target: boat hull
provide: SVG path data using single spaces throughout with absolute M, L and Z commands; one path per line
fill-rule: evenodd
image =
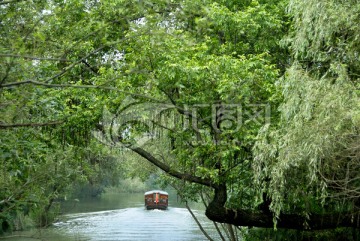
M 165 210 L 168 208 L 166 205 L 147 205 L 146 208 L 148 210 L 152 210 L 156 209 Z

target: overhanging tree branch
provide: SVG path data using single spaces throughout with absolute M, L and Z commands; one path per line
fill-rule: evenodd
M 209 179 L 205 179 L 192 175 L 186 173 L 182 173 L 172 169 L 167 165 L 156 158 L 148 152 L 141 148 L 137 147 L 128 147 L 133 151 L 141 156 L 171 176 L 183 180 L 214 188 L 215 192 L 213 200 L 211 201 L 206 209 L 206 216 L 211 220 L 215 222 L 231 224 L 237 226 L 241 226 L 270 228 L 274 228 L 275 225 L 272 213 L 253 210 L 237 209 L 227 209 L 225 206 L 227 199 L 227 190 L 225 184 L 218 184 Z M 334 229 L 338 227 L 347 227 L 360 229 L 360 212 L 354 213 L 336 213 L 324 214 L 310 213 L 308 217 L 295 213 L 281 213 L 277 220 L 276 227 L 280 228 L 302 230 L 308 231 L 315 230 Z
M 235 210 L 225 208 L 225 204 L 227 199 L 226 188 L 226 184 L 215 186 L 215 194 L 213 199 L 208 206 L 206 210 L 206 216 L 211 220 L 216 222 L 232 224 L 236 226 L 241 226 L 270 228 L 274 228 L 273 215 L 272 213 L 267 213 L 259 211 L 239 209 Z M 280 228 L 302 230 L 308 231 L 315 230 L 334 229 L 340 227 L 347 227 L 360 229 L 360 212 L 353 213 L 347 212 L 349 213 L 338 213 L 324 214 L 310 213 L 308 218 L 300 214 L 289 214 L 281 213 L 277 220 L 276 227 Z
M 0 129 L 16 128 L 25 127 L 37 127 L 46 126 L 59 125 L 64 123 L 64 121 L 51 121 L 53 122 L 39 123 L 22 123 L 10 124 L 6 124 L 0 123 Z
M 53 84 L 47 83 L 31 80 L 27 80 L 23 81 L 15 82 L 3 84 L 0 85 L 0 89 L 3 88 L 10 88 L 16 86 L 24 85 L 29 84 L 51 88 L 68 88 L 89 89 L 94 89 L 109 90 L 119 92 L 133 96 L 145 99 L 154 101 L 158 103 L 163 103 L 163 101 L 145 95 L 133 93 L 128 92 L 120 90 L 118 88 L 106 86 L 88 85 L 82 85 L 62 84 Z
M 171 167 L 164 163 L 159 160 L 152 155 L 150 153 L 139 147 L 127 147 L 150 162 L 162 170 L 169 175 L 176 178 L 194 183 L 195 183 L 210 187 L 216 186 L 216 185 L 211 179 L 198 177 L 187 173 L 182 173 L 177 171 L 173 169 L 171 169 Z
M 0 57 L 7 57 L 20 58 L 34 60 L 44 60 L 51 61 L 68 62 L 75 62 L 73 61 L 68 59 L 60 58 L 41 57 L 33 56 L 24 55 L 12 54 L 8 54 L 0 53 Z

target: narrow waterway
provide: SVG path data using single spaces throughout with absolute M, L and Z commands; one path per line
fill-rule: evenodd
M 8 238 L 5 240 L 18 241 L 42 240 L 61 241 L 115 241 L 168 240 L 181 241 L 192 240 L 196 241 L 203 240 L 207 240 L 202 233 L 186 208 L 185 208 L 172 196 L 169 201 L 169 209 L 164 211 L 158 210 L 145 210 L 143 200 L 143 194 L 108 194 L 101 198 L 95 199 L 80 200 L 80 202 L 69 202 L 64 207 L 65 214 L 60 217 L 58 222 L 48 229 L 34 230 L 14 233 L 12 238 Z M 204 212 L 200 206 L 194 206 L 194 212 L 205 229 L 216 239 L 216 234 L 213 224 L 204 216 Z

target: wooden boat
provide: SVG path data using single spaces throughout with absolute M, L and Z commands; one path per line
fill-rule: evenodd
M 164 191 L 158 190 L 150 190 L 152 191 L 145 192 L 145 206 L 147 210 L 156 209 L 160 209 L 164 210 L 167 209 L 168 205 L 168 193 Z

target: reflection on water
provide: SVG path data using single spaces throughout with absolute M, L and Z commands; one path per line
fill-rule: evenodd
M 67 214 L 72 213 L 79 213 L 101 211 L 129 208 L 130 207 L 144 207 L 144 195 L 141 193 L 104 193 L 101 197 L 97 198 L 83 198 L 78 201 L 70 200 L 62 204 L 62 212 Z M 175 205 L 177 206 L 176 198 L 175 200 Z
M 59 221 L 55 223 L 52 227 L 45 230 L 37 230 L 36 233 L 32 232 L 20 232 L 15 234 L 23 237 L 7 239 L 12 241 L 27 240 L 39 240 L 34 238 L 40 238 L 40 240 L 67 241 L 108 241 L 115 240 L 119 241 L 164 240 L 184 241 L 189 240 L 207 240 L 203 235 L 187 210 L 179 205 L 173 197 L 169 201 L 169 209 L 164 211 L 156 210 L 146 210 L 144 206 L 142 194 L 111 194 L 99 199 L 82 200 L 78 203 L 68 203 L 64 208 L 67 214 L 61 216 Z M 193 210 L 201 222 L 204 228 L 214 234 L 214 229 L 213 224 L 203 215 L 204 211 Z M 32 236 L 32 239 L 26 238 Z

